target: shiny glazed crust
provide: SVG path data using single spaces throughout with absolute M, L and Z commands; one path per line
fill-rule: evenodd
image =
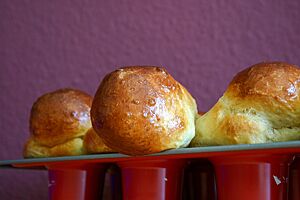
M 257 64 L 238 73 L 233 79 L 224 94 L 212 109 L 197 120 L 196 125 L 196 137 L 191 141 L 191 146 L 219 145 L 228 144 L 241 144 L 262 143 L 283 141 L 296 140 L 300 140 L 300 99 L 299 95 L 300 85 L 300 71 L 299 67 L 285 63 L 279 62 L 268 62 Z
M 30 130 L 31 136 L 25 145 L 23 153 L 25 157 L 44 157 L 57 156 L 80 155 L 85 153 L 83 146 L 83 138 L 87 131 L 91 128 L 90 113 L 90 109 L 92 101 L 92 97 L 82 91 L 71 89 L 62 89 L 48 93 L 40 97 L 33 105 L 30 116 Z
M 98 134 L 108 146 L 117 151 L 125 154 L 136 155 L 148 154 L 162 151 L 168 149 L 183 147 L 187 146 L 195 134 L 195 117 L 197 114 L 197 110 L 195 101 L 185 88 L 170 76 L 164 68 L 156 67 L 143 67 L 136 66 L 132 67 L 127 67 L 114 71 L 106 76 L 100 85 L 97 91 L 92 105 L 91 114 L 92 123 L 95 130 Z

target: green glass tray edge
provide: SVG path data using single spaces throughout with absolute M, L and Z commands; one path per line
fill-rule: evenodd
M 234 145 L 214 146 L 200 147 L 188 148 L 184 148 L 169 150 L 162 152 L 154 154 L 146 155 L 144 156 L 156 156 L 154 157 L 161 156 L 181 154 L 189 154 L 213 152 L 237 151 L 255 150 L 285 148 L 295 148 L 300 147 L 300 141 L 290 141 L 288 142 L 267 143 L 255 144 L 246 144 Z M 70 156 L 59 157 L 37 158 L 24 159 L 6 160 L 0 161 L 0 167 L 3 168 L 7 167 L 7 165 L 20 164 L 24 164 L 46 162 L 58 162 L 62 161 L 83 160 L 97 159 L 116 158 L 122 158 L 131 157 L 126 155 L 117 153 L 112 153 L 110 154 L 94 154 L 90 155 Z

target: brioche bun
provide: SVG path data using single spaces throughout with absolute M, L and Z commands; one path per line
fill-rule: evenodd
M 234 144 L 243 144 L 262 143 L 295 140 L 300 140 L 300 70 L 297 66 L 281 62 L 264 62 L 252 66 L 238 73 L 232 80 L 224 94 L 212 109 L 197 120 L 196 125 L 196 137 L 191 141 L 191 146 L 219 145 Z
M 131 155 L 140 155 L 154 153 L 169 149 L 178 148 L 187 146 L 195 134 L 195 118 L 197 114 L 197 109 L 195 101 L 188 91 L 169 74 L 164 68 L 158 67 L 150 67 L 133 66 L 119 69 L 109 74 L 104 78 L 99 87 L 94 98 L 91 110 L 91 118 L 94 129 L 103 140 L 106 145 L 119 152 Z
M 90 117 L 90 109 L 92 102 L 92 97 L 89 95 L 81 91 L 73 89 L 61 89 L 46 94 L 38 98 L 32 107 L 30 117 L 30 130 L 31 136 L 25 145 L 23 153 L 25 157 L 42 157 L 61 156 L 80 155 L 85 153 L 83 146 L 83 138 L 87 131 L 92 128 Z

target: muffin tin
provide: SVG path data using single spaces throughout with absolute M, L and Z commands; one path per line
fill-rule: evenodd
M 122 176 L 122 195 L 124 200 L 161 200 L 200 199 L 239 200 L 286 200 L 300 200 L 300 160 L 295 158 L 300 152 L 300 141 L 292 141 L 290 142 L 283 142 L 262 144 L 218 146 L 176 149 L 150 155 L 133 157 L 120 154 L 103 154 L 76 156 L 12 160 L 0 161 L 0 168 L 47 169 L 49 173 L 49 200 L 63 200 L 67 199 L 78 200 L 92 200 L 101 199 L 101 192 L 107 167 L 112 164 L 119 165 Z M 216 178 L 216 188 L 215 190 L 214 177 Z M 201 176 L 205 182 L 201 183 Z

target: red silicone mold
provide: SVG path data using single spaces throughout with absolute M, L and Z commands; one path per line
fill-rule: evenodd
M 112 164 L 119 166 L 122 179 L 120 183 L 122 187 L 122 191 L 115 185 L 119 181 L 115 181 L 110 171 L 111 193 L 122 193 L 123 200 L 169 200 L 192 199 L 247 200 L 287 200 L 300 200 L 300 159 L 294 159 L 296 155 L 300 153 L 300 141 L 295 142 L 287 142 L 267 144 L 220 146 L 178 149 L 147 156 L 132 157 L 119 154 L 106 154 L 65 157 L 0 161 L 0 167 L 29 168 L 46 168 L 49 172 L 49 199 L 54 200 L 72 199 L 77 200 L 95 200 L 101 199 L 106 169 Z M 119 195 L 111 194 L 111 199 L 118 199 Z

